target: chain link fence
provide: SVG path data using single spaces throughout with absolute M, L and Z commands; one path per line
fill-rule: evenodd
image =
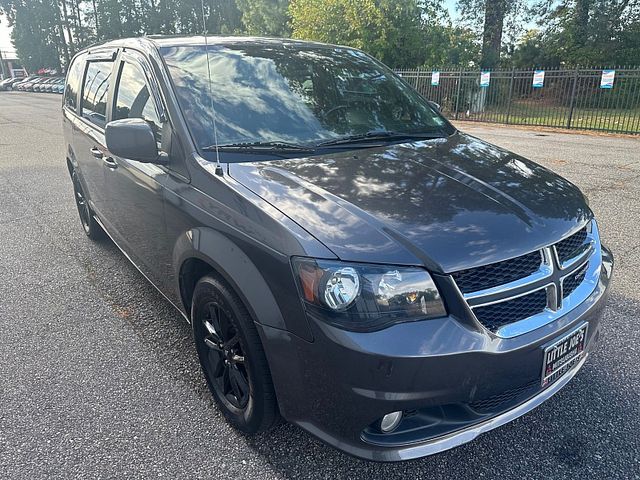
M 422 69 L 400 70 L 395 71 L 428 99 L 441 105 L 443 113 L 451 119 L 511 124 L 594 130 L 619 133 L 640 134 L 640 68 L 616 68 L 611 88 L 602 88 L 603 69 L 591 68 L 544 70 L 543 86 L 534 87 L 534 70 L 505 70 L 491 71 L 487 84 L 487 75 L 481 83 L 481 72 L 456 69 L 439 70 L 439 78 L 435 78 L 432 70 Z

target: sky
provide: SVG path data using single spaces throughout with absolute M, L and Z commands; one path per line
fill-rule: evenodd
M 7 20 L 4 15 L 0 15 L 0 49 L 4 53 L 14 53 L 15 51 L 11 43 L 10 34 L 10 30 L 7 24 Z

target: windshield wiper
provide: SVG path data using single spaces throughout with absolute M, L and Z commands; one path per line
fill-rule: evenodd
M 447 135 L 441 130 L 436 131 L 428 132 L 406 132 L 384 131 L 370 131 L 363 134 L 351 135 L 330 140 L 316 144 L 315 147 L 339 146 L 343 145 L 356 144 L 373 141 L 386 141 L 400 139 L 425 139 L 440 138 Z
M 229 152 L 258 153 L 278 152 L 309 153 L 314 152 L 314 147 L 279 141 L 266 141 L 264 142 L 255 142 L 237 143 L 218 145 L 218 151 Z M 211 145 L 203 148 L 204 151 L 216 151 L 216 145 Z

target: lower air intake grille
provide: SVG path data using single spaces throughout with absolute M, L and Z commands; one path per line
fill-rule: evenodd
M 452 274 L 453 277 L 461 292 L 466 293 L 474 292 L 505 284 L 531 275 L 539 269 L 542 262 L 542 257 L 539 251 L 538 251 L 512 259 L 471 269 L 458 271 Z
M 501 410 L 502 407 L 507 407 L 519 400 L 524 399 L 534 393 L 539 388 L 540 382 L 539 380 L 535 380 L 516 388 L 504 391 L 504 392 L 479 400 L 477 400 L 469 404 L 472 409 L 479 413 L 488 413 Z
M 484 306 L 477 307 L 473 310 L 477 319 L 490 331 L 495 332 L 502 326 L 521 320 L 542 312 L 547 307 L 547 297 L 546 290 L 544 288 L 526 295 L 502 302 Z

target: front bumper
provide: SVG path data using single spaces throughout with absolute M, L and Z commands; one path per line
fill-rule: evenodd
M 531 332 L 512 338 L 499 338 L 481 329 L 471 328 L 453 315 L 441 319 L 395 325 L 378 332 L 365 333 L 347 332 L 319 322 L 312 322 L 314 342 L 307 342 L 285 331 L 259 325 L 268 358 L 281 411 L 284 417 L 329 444 L 352 455 L 375 461 L 399 461 L 430 455 L 469 442 L 481 434 L 521 416 L 539 405 L 565 386 L 578 371 L 598 341 L 602 308 L 607 299 L 613 261 L 611 254 L 603 248 L 603 265 L 597 287 L 585 301 L 558 319 Z M 585 322 L 589 324 L 583 358 L 569 371 L 549 387 L 542 389 L 540 379 L 544 346 Z M 400 410 L 408 413 L 396 432 L 384 435 L 376 432 L 372 426 L 385 414 Z

